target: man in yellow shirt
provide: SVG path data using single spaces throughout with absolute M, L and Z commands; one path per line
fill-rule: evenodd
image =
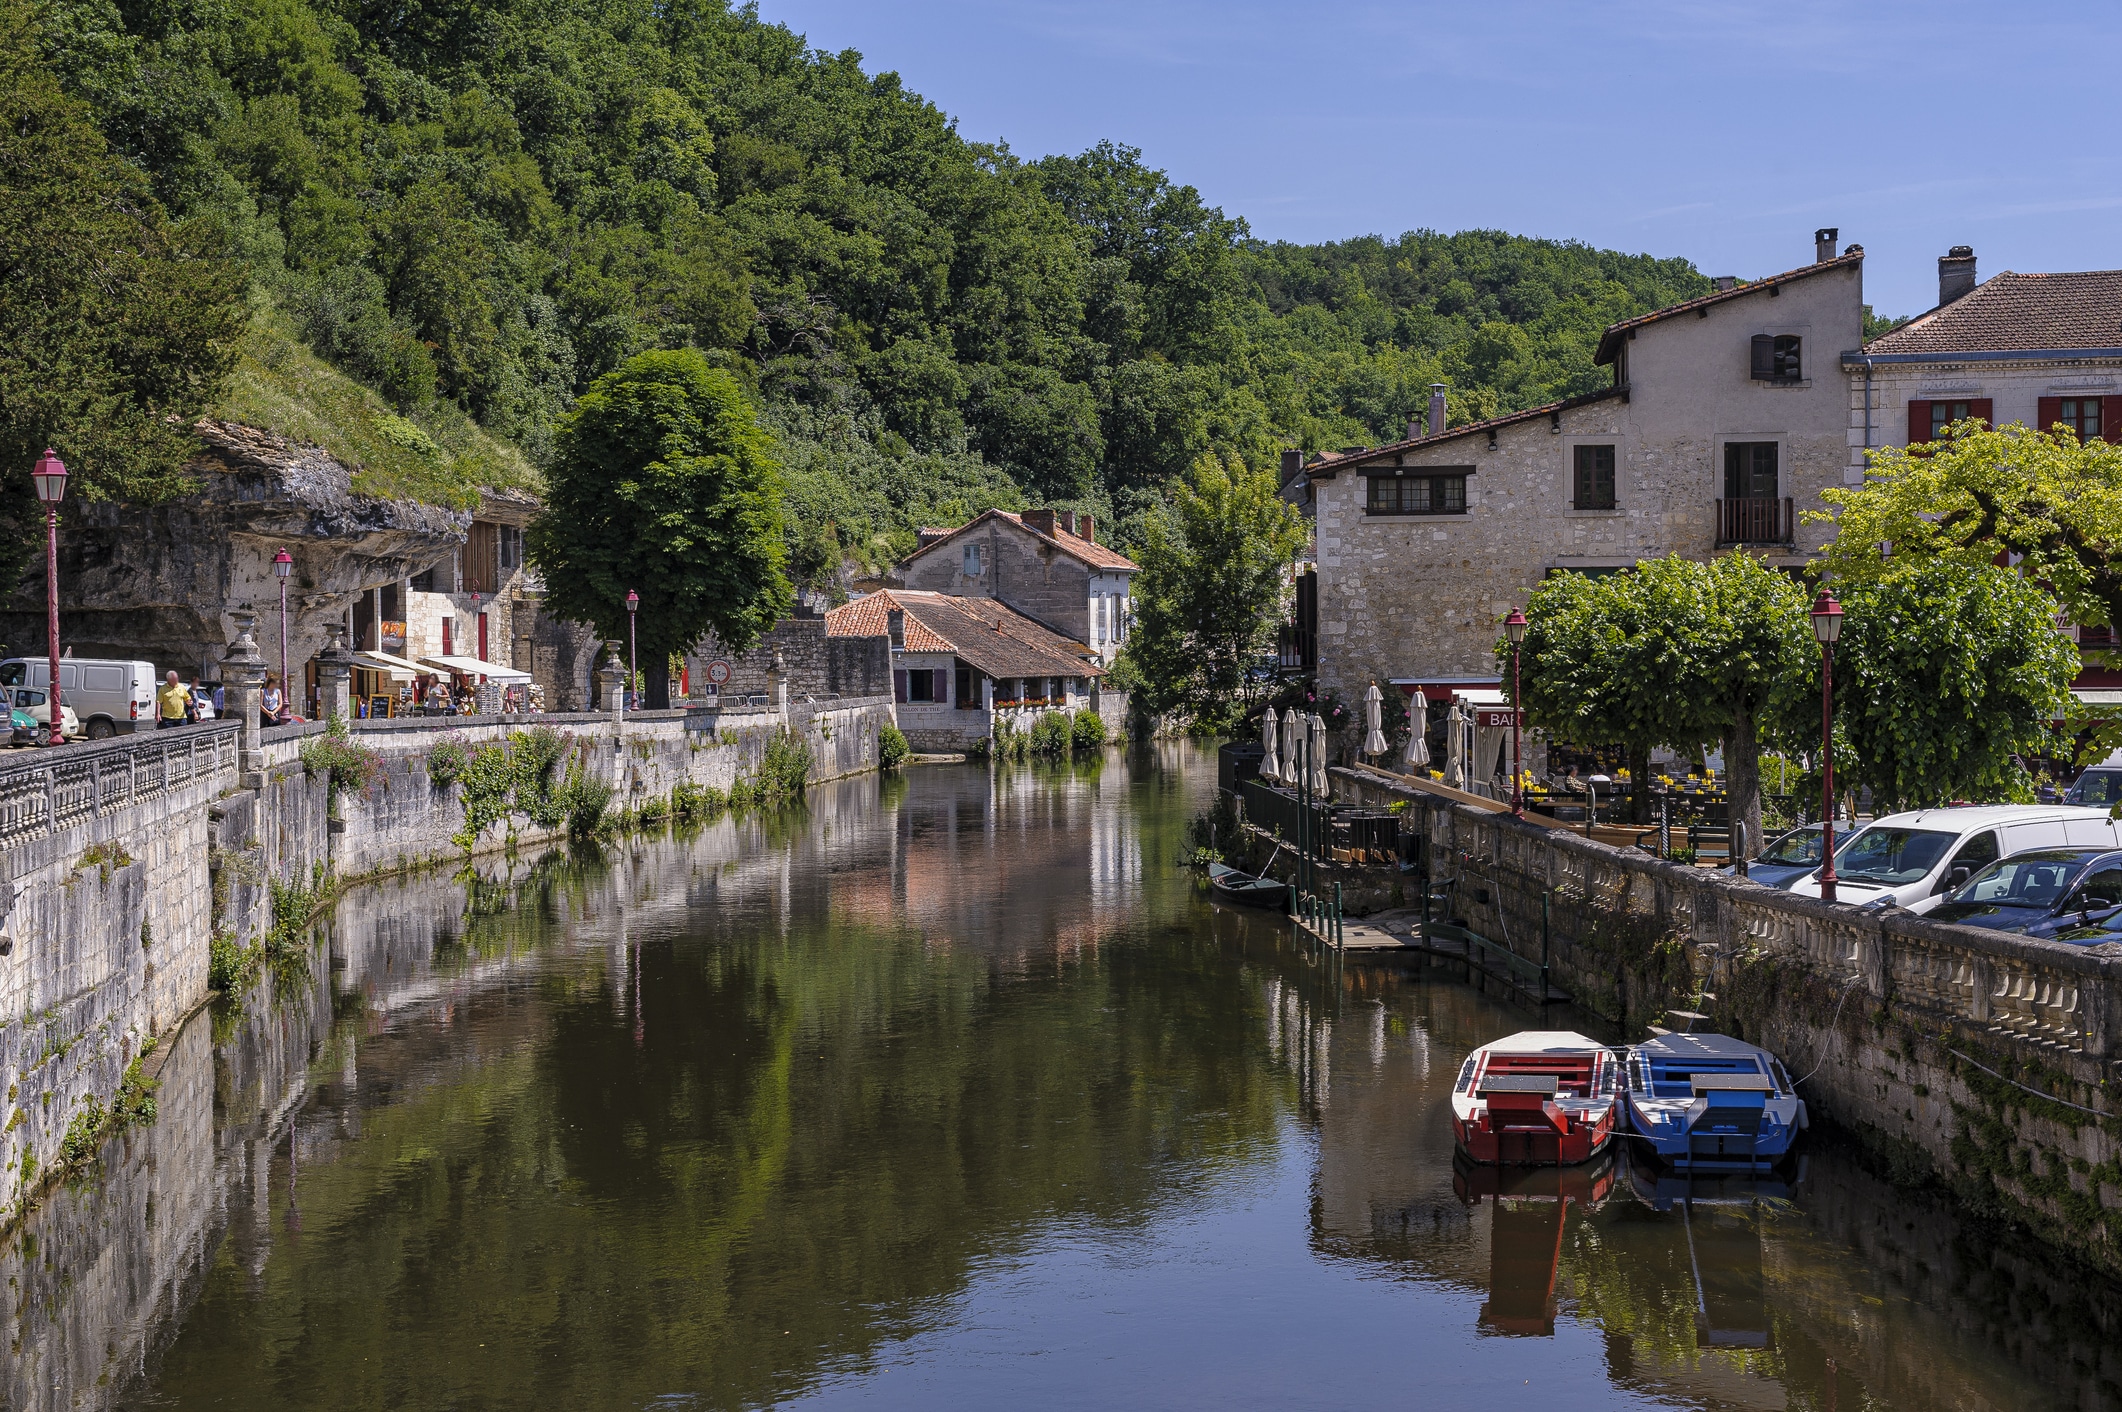
M 166 684 L 157 694 L 158 712 L 158 729 L 182 726 L 188 722 L 192 710 L 190 689 L 180 682 L 178 675 L 174 670 L 167 673 Z

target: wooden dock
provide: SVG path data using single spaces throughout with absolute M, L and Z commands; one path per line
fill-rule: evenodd
M 1435 920 L 1425 931 L 1419 909 L 1398 909 L 1359 919 L 1341 919 L 1337 936 L 1332 921 L 1314 924 L 1302 918 L 1292 919 L 1298 934 L 1309 943 L 1347 963 L 1408 963 L 1435 958 L 1464 962 L 1470 970 L 1506 984 L 1529 1002 L 1541 1003 L 1542 968 L 1460 928 Z M 1545 986 L 1545 1003 L 1568 1003 L 1570 994 L 1549 982 Z

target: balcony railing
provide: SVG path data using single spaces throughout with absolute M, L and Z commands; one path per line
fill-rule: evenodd
M 1749 497 L 1717 500 L 1718 526 L 1717 541 L 1721 545 L 1764 544 L 1788 545 L 1794 542 L 1795 520 L 1792 497 Z

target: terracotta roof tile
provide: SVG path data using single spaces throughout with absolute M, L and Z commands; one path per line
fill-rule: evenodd
M 888 634 L 888 611 L 895 606 L 903 610 L 906 651 L 950 652 L 993 678 L 1104 676 L 1105 669 L 1086 658 L 1090 650 L 994 600 L 907 590 L 879 590 L 828 612 L 827 627 L 829 636 L 880 636 Z
M 1854 245 L 1844 255 L 1719 291 L 1610 325 L 1604 332 L 1595 354 L 1595 363 L 1608 364 L 1616 359 L 1619 344 L 1633 330 L 1666 319 L 1752 294 L 1830 270 L 1860 264 L 1864 257 L 1862 246 Z
M 906 562 L 910 562 L 937 549 L 992 518 L 1006 519 L 1031 534 L 1047 541 L 1090 567 L 1125 572 L 1137 571 L 1138 565 L 1111 548 L 1058 529 L 1049 535 L 1025 523 L 1018 513 L 991 509 L 927 544 L 919 546 Z
M 1863 353 L 1872 355 L 2122 348 L 2122 270 L 2057 273 L 2001 272 L 1958 299 L 1922 315 L 1865 346 Z
M 1313 479 L 1331 478 L 1340 470 L 1368 463 L 1381 457 L 1419 449 L 1509 425 L 1620 397 L 1623 389 L 1607 388 L 1592 393 L 1457 427 L 1452 427 L 1435 435 L 1411 439 L 1350 453 L 1326 456 L 1303 467 L 1302 474 Z
M 826 612 L 827 636 L 867 637 L 889 636 L 889 609 L 902 606 L 888 590 L 869 594 Z M 943 652 L 954 650 L 951 642 L 935 632 L 912 614 L 908 614 L 904 627 L 905 649 L 915 651 Z

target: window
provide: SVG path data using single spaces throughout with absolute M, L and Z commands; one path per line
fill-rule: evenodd
M 982 571 L 982 566 L 980 546 L 976 544 L 968 544 L 963 547 L 962 556 L 962 574 L 970 578 L 979 577 Z
M 1780 382 L 1802 381 L 1801 338 L 1793 335 L 1763 335 L 1753 336 L 1751 344 L 1751 375 L 1754 380 Z
M 2061 398 L 2058 420 L 2076 431 L 2081 443 L 2101 436 L 2103 399 L 2099 398 Z
M 2122 869 L 2110 867 L 2101 870 L 2086 880 L 2073 895 L 2072 904 L 2088 910 L 2122 904 Z
M 1945 429 L 1951 422 L 1963 420 L 1973 415 L 1971 403 L 1966 401 L 1931 401 L 1930 406 L 1930 440 L 1937 441 L 1945 438 Z
M 976 685 L 973 671 L 965 667 L 957 667 L 955 674 L 955 702 L 961 709 L 981 706 L 981 694 Z
M 1578 510 L 1609 510 L 1616 507 L 1615 473 L 1615 447 L 1610 445 L 1583 445 L 1575 448 L 1574 505 Z
M 942 672 L 930 670 L 913 670 L 908 673 L 908 699 L 913 702 L 933 702 L 942 699 L 938 687 L 944 685 L 944 677 Z
M 1775 498 L 1778 494 L 1778 448 L 1775 442 L 1732 442 L 1725 445 L 1725 498 L 1731 500 Z
M 433 593 L 447 590 L 437 584 L 437 569 L 430 568 L 410 578 L 410 587 L 412 591 Z
M 1967 870 L 1964 879 L 1980 872 L 2000 857 L 2000 851 L 1995 832 L 1985 830 L 1964 844 L 1950 862 L 1936 890 L 1940 892 L 1947 892 L 1953 884 L 1953 876 L 1961 869 Z
M 1422 475 L 1374 476 L 1369 478 L 1367 513 L 1373 515 L 1463 514 L 1466 508 L 1466 483 L 1470 468 L 1452 468 L 1451 470 Z

